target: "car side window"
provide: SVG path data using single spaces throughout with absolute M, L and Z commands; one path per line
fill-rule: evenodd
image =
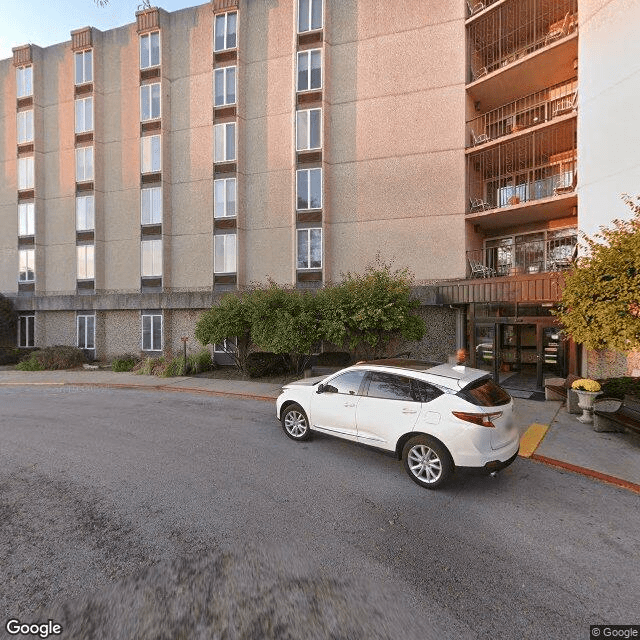
M 364 377 L 367 372 L 363 370 L 353 370 L 337 376 L 330 380 L 325 386 L 325 392 L 330 392 L 351 395 L 357 395 Z
M 371 372 L 367 395 L 370 397 L 408 401 L 415 401 L 412 390 L 411 378 L 397 375 L 379 372 Z
M 418 401 L 424 403 L 430 402 L 444 393 L 443 391 L 423 381 L 413 379 L 414 391 L 415 396 Z

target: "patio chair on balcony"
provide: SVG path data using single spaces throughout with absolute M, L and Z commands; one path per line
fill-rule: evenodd
M 573 94 L 560 99 L 555 105 L 553 110 L 552 117 L 556 117 L 570 112 L 576 109 L 577 103 L 577 91 L 573 93 Z
M 493 207 L 489 203 L 480 198 L 475 199 L 470 199 L 470 212 L 473 213 L 480 211 L 485 211 L 490 209 Z
M 497 275 L 495 269 L 488 267 L 484 265 L 479 261 L 468 257 L 468 261 L 470 266 L 471 274 L 471 278 L 486 278 L 493 277 Z
M 569 11 L 565 16 L 562 22 L 555 23 L 550 26 L 549 31 L 545 39 L 545 46 L 556 40 L 568 35 L 573 25 L 573 14 Z
M 574 191 L 577 185 L 577 174 L 578 173 L 574 172 L 572 181 L 570 185 L 559 184 L 554 187 L 553 194 L 556 195 L 561 195 L 570 193 Z
M 478 135 L 477 136 L 472 128 L 471 130 L 471 134 L 473 143 L 473 147 L 483 143 L 489 142 L 490 138 L 489 137 L 486 133 L 482 133 Z
M 485 4 L 484 3 L 479 1 L 477 2 L 473 2 L 469 0 L 467 0 L 467 5 L 468 9 L 469 17 L 480 11 L 485 8 Z

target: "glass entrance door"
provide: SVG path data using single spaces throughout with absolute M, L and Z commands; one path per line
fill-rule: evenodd
M 516 388 L 535 390 L 538 386 L 538 369 L 537 326 L 533 324 L 504 324 L 500 326 L 499 346 L 499 383 Z

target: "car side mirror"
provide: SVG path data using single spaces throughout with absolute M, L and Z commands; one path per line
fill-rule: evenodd
M 319 394 L 323 393 L 325 389 L 325 387 L 323 384 L 319 384 L 317 388 L 316 393 Z

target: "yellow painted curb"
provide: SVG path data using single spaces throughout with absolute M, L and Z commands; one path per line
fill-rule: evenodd
M 549 427 L 548 425 L 537 424 L 533 423 L 522 436 L 520 440 L 520 448 L 519 455 L 522 457 L 529 458 L 535 451 L 546 434 Z

